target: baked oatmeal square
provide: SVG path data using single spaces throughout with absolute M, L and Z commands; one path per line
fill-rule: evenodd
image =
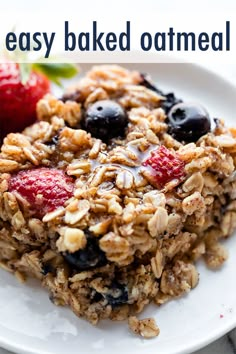
M 152 319 L 139 320 L 135 317 L 150 301 L 160 305 L 169 300 L 187 293 L 198 284 L 199 277 L 195 264 L 201 256 L 210 268 L 220 267 L 227 258 L 227 252 L 220 242 L 231 235 L 236 225 L 236 176 L 235 172 L 236 154 L 235 130 L 226 127 L 223 120 L 217 119 L 212 125 L 207 110 L 200 106 L 183 102 L 172 93 L 165 94 L 154 85 L 148 76 L 112 64 L 94 67 L 59 99 L 49 94 L 39 101 L 37 107 L 38 122 L 19 133 L 11 133 L 4 140 L 0 156 L 0 265 L 22 280 L 27 276 L 37 277 L 50 293 L 50 298 L 56 305 L 68 305 L 79 317 L 84 317 L 94 324 L 100 319 L 122 320 L 128 318 L 130 327 L 134 332 L 148 338 L 159 334 L 159 330 Z

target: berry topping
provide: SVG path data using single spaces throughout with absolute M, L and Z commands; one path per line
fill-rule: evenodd
M 185 103 L 180 103 L 174 106 L 173 106 L 168 115 L 169 123 L 169 133 L 176 139 L 180 141 L 193 142 L 197 141 L 200 137 L 204 135 L 210 131 L 211 125 L 209 115 L 207 111 L 201 106 L 190 103 L 189 104 Z
M 128 300 L 128 290 L 126 286 L 117 282 L 118 281 L 113 281 L 111 285 L 109 287 L 108 285 L 108 290 L 104 293 L 100 293 L 94 290 L 91 297 L 92 301 L 93 302 L 97 302 L 101 301 L 105 299 L 109 305 L 110 305 L 114 308 L 117 306 L 124 305 L 122 304 L 127 304 Z
M 65 201 L 72 197 L 74 188 L 73 179 L 65 174 L 64 171 L 55 169 L 42 167 L 42 168 L 21 171 L 11 177 L 9 184 L 9 191 L 13 193 L 16 192 L 22 196 L 30 205 L 30 209 L 35 216 L 42 218 L 45 214 L 54 210 L 59 207 L 64 205 Z
M 12 132 L 21 131 L 27 126 L 33 123 L 36 119 L 36 104 L 44 95 L 50 91 L 50 80 L 60 85 L 60 78 L 69 78 L 73 76 L 78 72 L 75 66 L 71 64 L 50 63 L 18 64 L 11 62 L 0 63 L 0 124 L 1 128 L 0 133 L 0 142 L 8 132 Z
M 48 141 L 44 142 L 44 144 L 50 147 L 56 146 L 58 144 L 59 140 L 59 134 L 54 136 Z
M 31 72 L 27 82 L 23 84 L 21 78 L 21 74 L 19 64 L 11 63 L 1 63 L 0 66 L 0 115 L 1 133 L 0 140 L 9 132 L 21 131 L 23 129 L 28 125 L 32 124 L 36 119 L 36 104 L 50 89 L 50 82 L 42 73 Z
M 55 273 L 55 270 L 51 264 L 47 263 L 46 264 L 42 264 L 42 267 L 41 274 L 45 276 L 49 273 Z
M 122 107 L 117 103 L 111 100 L 102 100 L 96 102 L 89 107 L 86 113 L 85 118 L 83 122 L 83 126 L 86 131 L 90 132 L 93 137 L 99 138 L 106 141 L 112 138 L 124 135 L 124 131 L 128 121 L 126 113 Z
M 164 95 L 165 99 L 166 100 L 162 102 L 161 106 L 164 110 L 167 115 L 168 113 L 173 106 L 177 104 L 182 103 L 182 101 L 181 99 L 177 99 L 174 94 L 175 93 L 168 93 Z
M 140 74 L 141 80 L 140 85 L 141 85 L 153 91 L 154 91 L 162 96 L 164 96 L 164 93 L 159 89 L 158 89 L 152 81 L 148 74 L 142 73 Z
M 141 85 L 144 86 L 149 89 L 164 97 L 165 99 L 166 100 L 162 101 L 161 106 L 165 112 L 167 114 L 172 107 L 177 104 L 182 102 L 182 100 L 176 98 L 173 92 L 165 94 L 161 91 L 161 90 L 157 88 L 153 82 L 152 82 L 150 77 L 148 75 L 144 74 L 140 74 L 141 76 Z
M 151 152 L 151 156 L 143 162 L 143 165 L 151 168 L 152 172 L 154 172 L 154 176 L 155 180 L 160 187 L 162 187 L 167 183 L 173 180 L 180 180 L 184 177 L 185 173 L 184 169 L 185 165 L 183 161 L 178 157 L 177 153 L 172 152 L 164 146 L 160 146 L 158 149 Z
M 71 266 L 77 270 L 87 270 L 95 267 L 99 267 L 105 265 L 107 262 L 105 255 L 105 254 L 99 247 L 98 243 L 98 239 L 91 234 L 87 229 L 85 233 L 86 234 L 87 242 L 85 249 L 80 250 L 73 253 L 65 252 L 63 255 L 65 259 Z
M 119 283 L 115 282 L 113 282 L 111 287 L 109 289 L 105 296 L 105 297 L 110 305 L 113 307 L 119 306 L 128 302 L 128 292 L 127 287 Z

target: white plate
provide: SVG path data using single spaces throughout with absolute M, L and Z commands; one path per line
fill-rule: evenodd
M 126 322 L 118 322 L 104 321 L 95 328 L 83 320 L 79 319 L 66 308 L 57 308 L 49 301 L 47 292 L 40 287 L 37 282 L 31 281 L 24 285 L 19 284 L 13 276 L 3 271 L 0 272 L 0 344 L 4 347 L 20 353 L 60 354 L 71 353 L 94 354 L 98 353 L 109 354 L 135 354 L 142 353 L 155 354 L 180 354 L 189 353 L 208 344 L 236 326 L 236 284 L 235 280 L 236 258 L 236 238 L 233 237 L 225 243 L 230 252 L 229 259 L 222 269 L 214 272 L 209 270 L 200 262 L 198 268 L 200 272 L 200 282 L 197 288 L 181 299 L 167 303 L 161 307 L 149 306 L 140 317 L 154 316 L 161 330 L 159 337 L 151 340 L 144 340 L 133 335 L 128 329 Z M 189 64 L 135 64 L 126 66 L 138 69 L 143 72 L 149 72 L 157 83 L 160 88 L 173 90 L 178 96 L 191 101 L 199 101 L 208 109 L 212 117 L 224 117 L 229 124 L 233 125 L 235 116 L 236 88 L 231 85 L 223 79 L 199 67 Z M 82 68 L 88 68 L 88 64 Z

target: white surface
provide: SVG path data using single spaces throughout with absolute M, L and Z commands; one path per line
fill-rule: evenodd
M 128 330 L 126 323 L 113 323 L 106 321 L 95 327 L 82 320 L 76 318 L 68 309 L 56 307 L 49 302 L 47 293 L 34 282 L 24 285 L 18 284 L 12 276 L 4 272 L 0 272 L 0 282 L 5 285 L 0 290 L 0 342 L 3 346 L 22 353 L 59 354 L 64 354 L 68 352 L 72 354 L 80 352 L 84 354 L 97 353 L 110 354 L 112 349 L 113 354 L 124 353 L 146 353 L 173 354 L 180 354 L 189 353 L 211 342 L 236 326 L 236 284 L 231 280 L 235 278 L 236 257 L 236 238 L 224 242 L 230 251 L 230 256 L 228 261 L 222 269 L 216 272 L 209 271 L 201 262 L 198 267 L 200 274 L 200 284 L 189 295 L 158 308 L 154 306 L 149 306 L 140 317 L 154 315 L 161 330 L 161 334 L 154 340 L 144 340 L 134 336 Z M 143 72 L 149 72 L 161 88 L 174 90 L 178 96 L 188 100 L 197 100 L 207 107 L 212 117 L 224 117 L 230 125 L 234 123 L 235 101 L 236 89 L 222 79 L 200 68 L 189 65 L 172 64 L 154 65 L 137 64 L 131 66 L 139 68 Z

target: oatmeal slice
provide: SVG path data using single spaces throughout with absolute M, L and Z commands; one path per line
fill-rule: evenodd
M 96 66 L 60 99 L 47 95 L 39 102 L 37 108 L 39 121 L 21 133 L 9 134 L 4 140 L 0 155 L 0 266 L 13 273 L 21 280 L 28 276 L 37 277 L 49 292 L 53 303 L 70 306 L 77 316 L 84 317 L 95 325 L 100 319 L 124 320 L 128 319 L 131 330 L 145 338 L 152 338 L 160 333 L 153 319 L 139 320 L 134 316 L 152 301 L 158 305 L 187 293 L 198 284 L 199 278 L 195 263 L 201 256 L 210 268 L 219 268 L 227 258 L 227 252 L 219 242 L 231 235 L 236 225 L 236 172 L 236 140 L 234 130 L 226 127 L 222 121 L 217 121 L 217 128 L 211 127 L 209 115 L 203 107 L 182 102 L 173 93 L 163 94 L 146 75 L 116 66 Z

